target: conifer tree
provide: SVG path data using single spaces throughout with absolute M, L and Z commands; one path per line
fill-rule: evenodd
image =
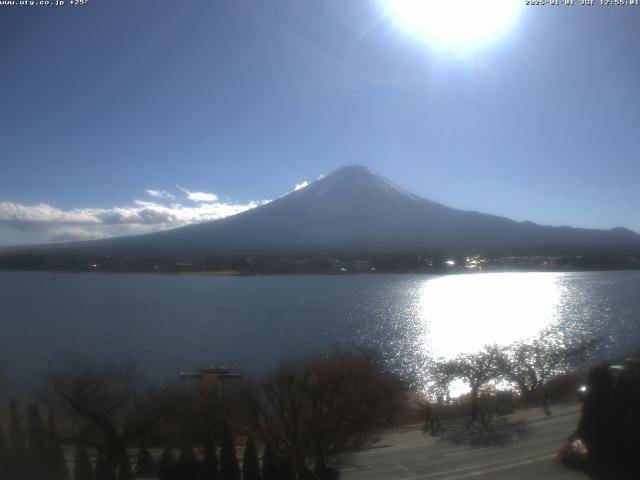
M 260 480 L 261 476 L 260 473 L 260 469 L 257 451 L 255 444 L 252 438 L 250 437 L 247 442 L 244 453 L 243 460 L 242 476 L 243 480 Z
M 197 480 L 197 460 L 193 449 L 188 445 L 184 445 L 180 452 L 176 466 L 177 473 L 175 477 L 181 480 Z
M 218 469 L 219 469 L 216 448 L 212 434 L 207 434 L 205 441 L 203 458 L 199 470 L 199 474 L 200 480 L 218 480 L 219 476 Z
M 291 462 L 288 457 L 281 457 L 279 462 L 280 466 L 279 480 L 295 480 L 296 476 L 295 471 Z
M 94 480 L 116 480 L 118 464 L 120 458 L 109 457 L 103 449 L 99 449 L 96 458 L 94 470 Z
M 117 480 L 133 480 L 133 474 L 131 465 L 128 453 L 125 451 L 121 456 L 120 460 L 118 463 L 118 469 Z
M 233 440 L 231 431 L 226 423 L 222 430 L 221 448 L 220 455 L 220 480 L 240 480 L 241 476 L 238 461 L 236 456 L 235 447 Z
M 8 470 L 10 453 L 9 454 L 9 449 L 5 439 L 5 437 L 1 427 L 0 428 L 0 478 L 7 478 L 9 474 Z
M 27 426 L 29 477 L 35 480 L 41 480 L 48 474 L 47 455 L 47 451 L 45 441 L 44 429 L 41 416 L 38 407 L 34 404 L 30 404 L 27 413 Z
M 68 480 L 68 471 L 63 448 L 60 439 L 54 415 L 51 411 L 48 417 L 47 440 L 47 461 L 48 477 L 52 480 Z
M 155 471 L 151 454 L 149 450 L 145 447 L 141 446 L 138 453 L 136 469 L 136 477 L 151 477 L 155 476 Z
M 172 450 L 169 448 L 165 448 L 161 455 L 156 468 L 158 474 L 159 480 L 173 480 L 176 478 L 175 473 L 175 459 Z
M 277 480 L 279 477 L 279 468 L 277 460 L 275 453 L 271 447 L 267 445 L 264 450 L 262 462 L 262 480 Z
M 108 475 L 106 462 L 105 455 L 102 450 L 99 450 L 96 457 L 94 473 L 94 480 L 111 480 Z
M 27 473 L 27 463 L 28 461 L 25 434 L 23 428 L 22 420 L 20 417 L 18 406 L 13 398 L 10 403 L 10 413 L 9 436 L 10 445 L 9 466 L 9 478 L 24 478 Z
M 74 480 L 93 480 L 93 474 L 91 462 L 89 456 L 85 447 L 81 443 L 77 443 L 74 464 Z

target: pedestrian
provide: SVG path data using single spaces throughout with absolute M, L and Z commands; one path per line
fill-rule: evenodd
M 427 401 L 423 407 L 424 422 L 423 433 L 427 433 L 428 432 L 431 425 L 432 417 L 432 412 L 431 407 L 429 402 Z
M 433 415 L 430 422 L 431 435 L 433 436 L 438 435 L 438 434 L 442 429 L 439 419 L 437 415 Z
M 545 394 L 543 401 L 543 405 L 542 407 L 544 412 L 547 416 L 551 416 L 550 403 L 550 398 L 548 394 Z

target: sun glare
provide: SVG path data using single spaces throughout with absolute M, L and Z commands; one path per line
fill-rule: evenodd
M 399 28 L 421 38 L 431 47 L 438 49 L 447 49 L 468 50 L 478 48 L 494 40 L 509 30 L 516 20 L 524 2 L 520 0 L 492 0 L 488 1 L 470 0 L 382 0 L 385 12 Z
M 485 273 L 480 275 L 451 275 L 425 281 L 420 299 L 421 315 L 427 328 L 430 345 L 426 346 L 432 356 L 450 358 L 461 352 L 474 353 L 487 344 L 497 343 L 504 345 L 533 336 L 546 326 L 556 321 L 561 300 L 560 274 L 550 273 Z

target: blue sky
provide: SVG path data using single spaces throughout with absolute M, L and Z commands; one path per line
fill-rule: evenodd
M 453 206 L 548 224 L 608 228 L 621 225 L 639 232 L 640 126 L 640 7 L 525 7 L 513 28 L 495 42 L 465 54 L 436 50 L 383 15 L 383 0 L 282 0 L 236 1 L 92 0 L 84 7 L 0 7 L 0 245 L 91 238 L 145 232 L 228 215 L 275 198 L 344 164 L 363 164 L 421 196 Z

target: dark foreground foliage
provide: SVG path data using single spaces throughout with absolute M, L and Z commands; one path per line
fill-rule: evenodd
M 630 359 L 625 364 L 613 366 L 603 365 L 595 367 L 590 371 L 588 381 L 588 390 L 576 436 L 583 442 L 587 453 L 585 466 L 594 479 L 601 480 L 609 479 L 628 480 L 640 478 L 640 469 L 638 465 L 638 433 L 640 429 L 640 359 Z
M 144 479 L 171 480 L 284 480 L 334 478 L 335 472 L 326 465 L 331 456 L 359 448 L 403 406 L 405 386 L 385 370 L 373 355 L 361 352 L 335 352 L 284 365 L 260 383 L 214 384 L 151 386 L 129 365 L 75 363 L 66 365 L 51 373 L 41 406 L 31 403 L 24 409 L 13 400 L 9 406 L 6 435 L 0 430 L 0 480 L 125 480 Z M 245 449 L 239 461 L 238 446 Z M 42 410 L 47 412 L 47 422 L 43 421 Z
M 114 468 L 107 462 L 104 452 L 88 448 L 82 442 L 67 448 L 67 458 L 61 455 L 63 451 L 60 443 L 49 443 L 52 438 L 55 442 L 57 431 L 52 435 L 49 429 L 54 423 L 49 423 L 48 427 L 42 429 L 42 434 L 47 435 L 49 440 L 39 443 L 38 428 L 35 423 L 31 425 L 33 443 L 18 444 L 16 450 L 0 430 L 0 480 L 112 480 L 134 480 L 139 479 L 152 480 L 293 480 L 302 478 L 288 459 L 275 453 L 272 448 L 266 446 L 261 457 L 254 441 L 250 438 L 246 441 L 241 469 L 235 454 L 237 446 L 228 427 L 222 427 L 220 449 L 216 449 L 212 439 L 201 449 L 196 450 L 185 444 L 181 449 L 166 448 L 153 454 L 145 447 L 125 451 Z M 21 425 L 14 420 L 14 439 L 21 440 Z M 40 460 L 35 457 L 37 452 L 44 453 Z M 307 478 L 330 478 L 325 475 Z M 15 412 L 19 412 L 18 407 L 14 404 Z M 16 451 L 21 455 L 15 458 Z
M 385 372 L 374 355 L 366 352 L 347 352 L 341 351 L 329 356 L 319 356 L 282 366 L 262 383 L 255 386 L 248 395 L 249 424 L 285 463 L 285 468 L 292 468 L 298 479 L 317 478 L 326 470 L 326 461 L 330 456 L 359 449 L 369 440 L 373 432 L 387 424 L 404 403 L 406 390 L 403 384 L 394 376 Z

